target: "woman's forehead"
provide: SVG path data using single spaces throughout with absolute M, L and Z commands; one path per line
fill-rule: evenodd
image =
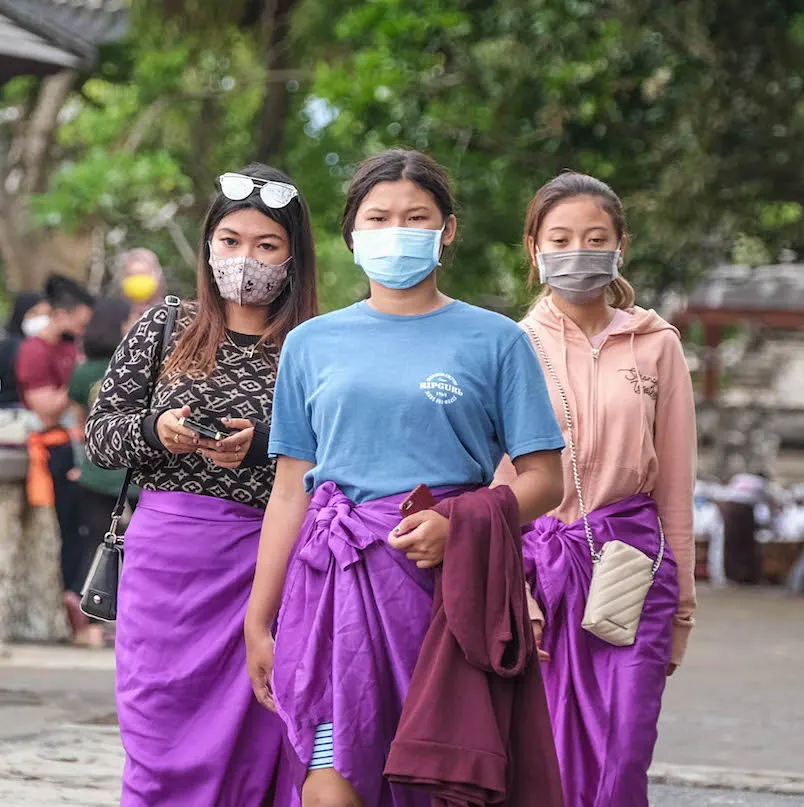
M 360 206 L 361 211 L 371 208 L 390 210 L 407 209 L 415 207 L 425 207 L 431 209 L 438 209 L 435 200 L 430 192 L 411 180 L 403 179 L 395 181 L 386 181 L 378 183 L 367 193 Z
M 558 203 L 546 214 L 542 224 L 544 230 L 559 228 L 575 230 L 596 227 L 611 229 L 615 227 L 610 215 L 600 204 L 598 200 L 588 196 L 583 196 L 568 199 Z

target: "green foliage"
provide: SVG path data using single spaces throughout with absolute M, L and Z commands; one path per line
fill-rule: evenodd
M 742 256 L 773 261 L 782 249 L 804 252 L 804 191 L 800 168 L 804 161 L 804 14 L 794 0 L 749 4 L 739 0 L 602 0 L 373 0 L 358 4 L 344 0 L 299 0 L 293 11 L 290 50 L 294 76 L 283 79 L 290 105 L 280 163 L 291 172 L 311 205 L 318 245 L 323 308 L 344 305 L 365 293 L 365 284 L 338 232 L 345 185 L 360 160 L 374 151 L 400 144 L 425 150 L 450 169 L 459 201 L 460 238 L 443 274 L 446 291 L 472 301 L 498 297 L 513 314 L 528 302 L 520 232 L 527 202 L 542 183 L 566 167 L 590 173 L 610 182 L 625 200 L 632 236 L 626 272 L 643 292 L 683 286 L 714 262 Z M 130 42 L 105 49 L 97 73 L 84 84 L 57 136 L 61 156 L 46 193 L 34 200 L 31 214 L 51 227 L 78 228 L 90 223 L 125 229 L 125 245 L 154 245 L 168 264 L 190 273 L 164 232 L 147 229 L 155 211 L 180 200 L 176 220 L 194 245 L 215 175 L 248 162 L 256 152 L 263 113 L 284 115 L 284 109 L 266 109 L 266 58 L 258 22 L 267 2 L 206 3 L 199 0 L 144 0 L 136 5 Z M 2 93 L 8 105 L 28 105 L 37 83 L 24 78 L 7 84 Z

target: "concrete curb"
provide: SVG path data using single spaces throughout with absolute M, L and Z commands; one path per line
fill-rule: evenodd
M 804 795 L 804 773 L 798 773 L 774 771 L 756 771 L 704 766 L 690 766 L 655 763 L 648 774 L 652 784 L 672 785 L 695 788 L 718 789 L 770 793 L 782 795 Z
M 0 668 L 18 668 L 62 670 L 113 671 L 115 667 L 113 649 L 90 649 L 76 647 L 69 645 L 5 644 L 0 647 Z

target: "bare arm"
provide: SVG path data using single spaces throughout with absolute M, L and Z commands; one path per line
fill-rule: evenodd
M 525 524 L 560 506 L 564 494 L 563 475 L 560 452 L 556 450 L 535 452 L 518 457 L 513 463 L 517 474 L 508 484 L 518 500 L 520 512 L 520 523 Z
M 271 626 L 278 612 L 286 576 L 289 556 L 300 531 L 310 499 L 303 486 L 304 475 L 313 467 L 313 463 L 284 456 L 278 459 L 275 481 L 263 521 L 254 580 L 245 619 L 244 630 L 246 640 L 248 672 L 257 700 L 268 709 L 274 709 L 271 687 L 271 678 L 273 667 L 273 644 L 270 633 Z
M 255 575 L 246 618 L 247 627 L 265 630 L 270 627 L 278 611 L 290 553 L 300 531 L 310 499 L 303 486 L 303 477 L 314 465 L 309 462 L 283 456 L 278 459 L 275 481 L 262 525 Z
M 26 393 L 26 402 L 29 409 L 34 412 L 45 426 L 57 425 L 72 403 L 68 396 L 67 388 L 43 387 L 30 390 Z

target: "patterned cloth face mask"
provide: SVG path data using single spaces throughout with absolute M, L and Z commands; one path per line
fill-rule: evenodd
M 242 306 L 266 306 L 273 302 L 282 292 L 287 284 L 289 276 L 288 271 L 292 255 L 280 264 L 268 264 L 249 256 L 222 257 L 214 254 L 209 243 L 210 256 L 209 261 L 216 284 L 223 299 L 230 301 Z

